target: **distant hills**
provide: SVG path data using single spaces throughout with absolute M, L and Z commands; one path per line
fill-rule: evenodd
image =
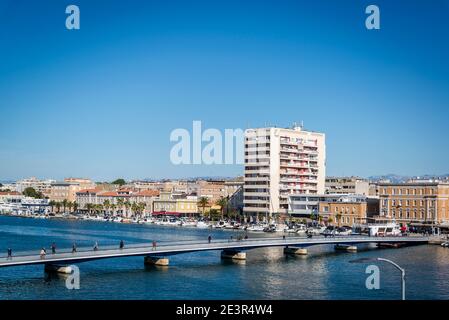
M 435 179 L 449 179 L 449 174 L 437 175 L 433 175 L 427 174 L 419 176 L 408 176 L 392 174 L 388 174 L 386 175 L 372 176 L 368 177 L 369 180 L 374 182 L 377 181 L 384 180 L 388 180 L 394 183 L 404 182 L 411 179 L 420 179 L 424 180 Z

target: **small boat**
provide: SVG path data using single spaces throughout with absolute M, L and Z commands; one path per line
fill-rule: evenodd
M 440 245 L 443 247 L 449 247 L 449 242 L 444 242 Z
M 199 228 L 203 229 L 211 227 L 209 225 L 209 224 L 204 221 L 199 221 L 196 223 L 196 227 Z
M 257 232 L 263 232 L 266 227 L 266 226 L 258 224 L 253 224 L 249 226 L 248 226 L 246 230 L 248 231 Z
M 296 226 L 296 233 L 299 235 L 306 235 L 307 233 L 307 228 L 304 224 L 300 224 Z
M 213 224 L 213 228 L 221 229 L 226 227 L 224 226 L 226 225 L 224 221 L 221 221 L 217 222 L 214 226 Z

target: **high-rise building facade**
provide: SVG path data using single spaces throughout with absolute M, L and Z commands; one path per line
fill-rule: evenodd
M 269 128 L 249 129 L 245 130 L 245 166 L 244 189 L 244 213 L 250 215 L 261 215 L 271 216 L 275 214 L 288 214 L 288 200 L 290 194 L 325 194 L 325 161 L 326 157 L 325 142 L 325 134 L 316 132 L 306 131 L 299 127 L 295 127 L 291 129 L 268 127 Z

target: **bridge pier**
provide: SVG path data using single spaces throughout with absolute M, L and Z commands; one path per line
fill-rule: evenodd
M 146 256 L 144 259 L 144 264 L 147 265 L 166 266 L 170 265 L 169 264 L 169 259 L 164 257 L 154 256 Z
M 224 259 L 242 260 L 246 260 L 246 253 L 238 250 L 232 249 L 226 249 L 221 252 L 221 258 Z
M 345 244 L 336 244 L 334 247 L 335 250 L 339 251 L 356 252 L 357 252 L 357 246 Z
M 306 248 L 296 247 L 288 247 L 288 246 L 284 248 L 283 253 L 289 255 L 306 255 L 308 254 L 308 250 Z
M 45 264 L 44 271 L 50 273 L 71 274 L 72 274 L 73 270 L 70 266 L 65 265 L 49 264 Z

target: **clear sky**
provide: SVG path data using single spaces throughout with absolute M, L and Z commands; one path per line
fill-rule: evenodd
M 90 177 L 98 181 L 117 177 L 134 178 L 188 177 L 201 175 L 228 176 L 242 174 L 242 166 L 172 165 L 168 156 L 173 143 L 169 141 L 170 132 L 178 127 L 191 130 L 192 120 L 202 120 L 204 128 L 246 128 L 266 125 L 289 126 L 294 122 L 304 121 L 305 128 L 327 133 L 327 175 L 357 175 L 366 176 L 390 173 L 411 175 L 448 173 L 449 169 L 449 0 L 415 1 L 268 1 L 254 0 L 174 1 L 170 0 L 150 1 L 44 0 L 34 1 L 0 0 L 0 180 L 32 176 L 60 179 L 67 176 Z M 65 28 L 65 6 L 77 4 L 81 12 L 81 30 L 70 31 Z M 381 30 L 365 29 L 365 7 L 370 4 L 379 5 L 381 13 Z

